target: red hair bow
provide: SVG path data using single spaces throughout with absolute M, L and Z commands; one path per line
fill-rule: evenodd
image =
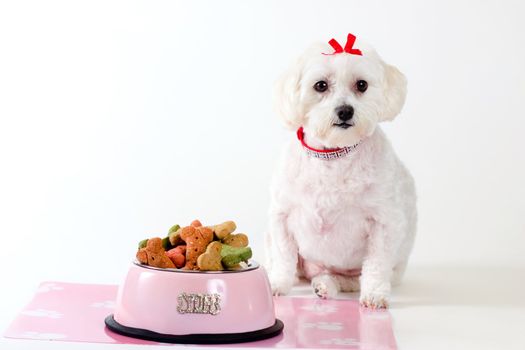
M 335 51 L 333 53 L 329 54 L 323 53 L 325 55 L 332 55 L 339 54 L 345 52 L 349 54 L 360 55 L 362 56 L 362 52 L 358 49 L 353 48 L 353 46 L 356 40 L 356 38 L 353 34 L 349 33 L 347 37 L 347 41 L 344 48 L 334 39 L 332 38 L 329 42 L 329 44 L 333 47 Z

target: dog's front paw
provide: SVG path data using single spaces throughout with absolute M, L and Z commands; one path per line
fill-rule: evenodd
M 384 309 L 388 308 L 389 304 L 389 301 L 387 296 L 379 294 L 371 293 L 367 293 L 369 294 L 361 294 L 360 298 L 360 302 L 361 306 L 373 309 Z
M 330 299 L 335 298 L 338 293 L 339 288 L 335 280 L 331 276 L 327 275 L 321 275 L 313 278 L 311 283 L 314 292 L 319 298 L 324 299 Z
M 389 302 L 389 298 L 391 287 L 390 282 L 374 279 L 364 277 L 361 281 L 362 283 L 361 287 L 360 302 L 362 306 L 374 309 L 381 309 L 388 308 Z

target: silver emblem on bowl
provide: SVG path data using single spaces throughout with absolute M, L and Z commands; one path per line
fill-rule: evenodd
M 184 292 L 178 295 L 178 302 L 177 311 L 182 314 L 190 313 L 205 314 L 215 315 L 219 314 L 221 310 L 220 303 L 221 299 L 220 294 L 187 293 Z

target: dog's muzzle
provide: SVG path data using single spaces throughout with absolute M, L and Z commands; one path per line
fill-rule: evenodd
M 354 113 L 354 108 L 350 105 L 343 105 L 341 106 L 340 106 L 335 109 L 335 113 L 340 121 L 342 122 L 338 123 L 334 123 L 333 125 L 341 128 L 346 129 L 354 125 L 351 121 L 353 117 Z

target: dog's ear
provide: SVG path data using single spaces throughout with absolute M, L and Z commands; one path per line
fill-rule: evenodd
M 300 86 L 302 75 L 302 64 L 301 60 L 297 60 L 276 82 L 274 88 L 274 109 L 277 114 L 285 124 L 285 126 L 293 130 L 297 130 L 304 123 L 304 117 L 300 101 Z
M 407 90 L 407 81 L 404 75 L 394 66 L 384 63 L 384 85 L 383 89 L 385 98 L 385 103 L 383 112 L 381 116 L 381 121 L 391 121 L 400 113 L 405 101 Z

